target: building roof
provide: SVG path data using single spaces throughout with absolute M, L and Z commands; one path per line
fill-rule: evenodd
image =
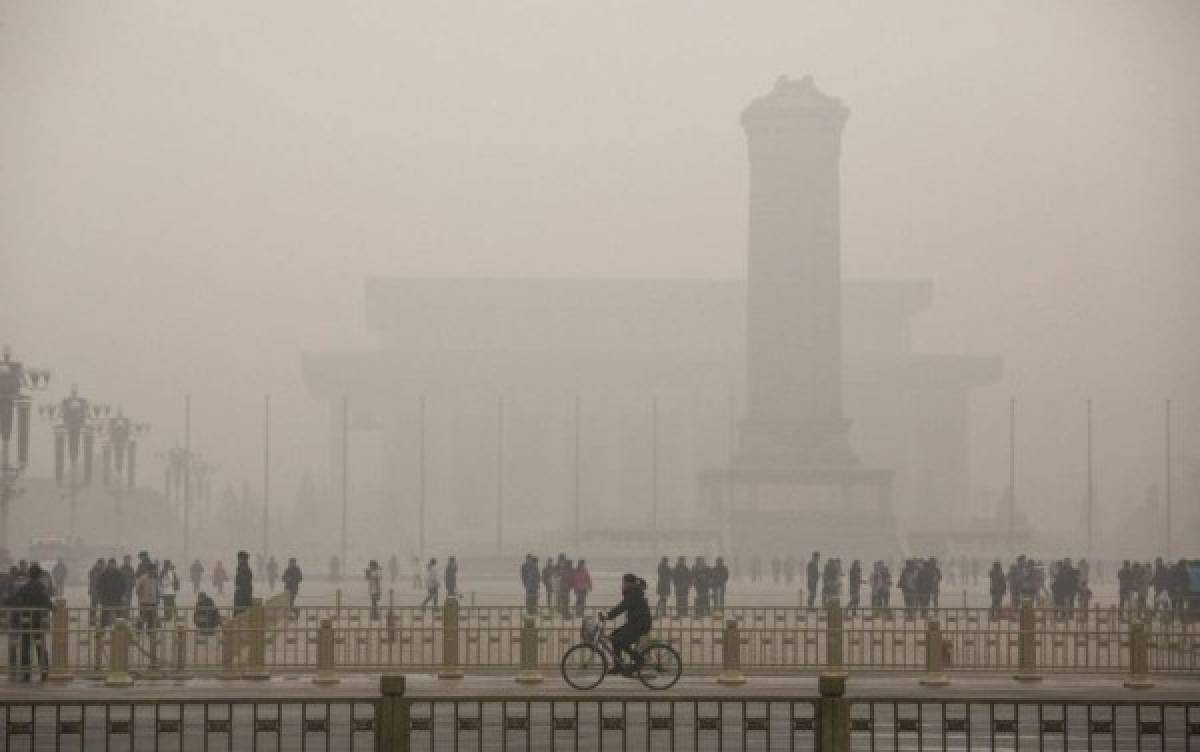
M 369 328 L 382 334 L 385 346 L 414 350 L 690 351 L 741 352 L 745 336 L 746 283 L 742 280 L 694 279 L 528 279 L 442 278 L 372 278 L 366 282 L 366 315 Z M 846 349 L 908 351 L 910 318 L 932 303 L 932 284 L 927 280 L 899 281 L 848 281 L 844 287 L 843 303 Z

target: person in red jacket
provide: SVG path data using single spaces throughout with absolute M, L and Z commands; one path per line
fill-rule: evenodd
M 580 559 L 573 573 L 572 583 L 575 595 L 575 608 L 577 618 L 583 618 L 586 605 L 587 596 L 592 588 L 592 581 L 584 560 Z

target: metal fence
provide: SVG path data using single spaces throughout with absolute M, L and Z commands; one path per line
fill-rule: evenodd
M 309 673 L 320 669 L 356 672 L 466 668 L 475 671 L 513 671 L 521 666 L 522 632 L 534 629 L 535 666 L 552 670 L 579 635 L 580 620 L 545 608 L 528 615 L 522 607 L 470 607 L 451 602 L 439 608 L 334 606 L 290 608 L 278 597 L 236 615 L 225 611 L 217 622 L 197 621 L 195 611 L 181 608 L 171 615 L 130 610 L 103 615 L 59 603 L 52 613 L 4 610 L 0 617 L 7 648 L 0 656 L 12 675 L 45 669 L 50 677 L 107 677 L 113 670 L 114 640 L 125 653 L 124 666 L 135 675 L 211 675 L 227 677 L 268 673 Z M 930 667 L 930 625 L 939 630 L 935 643 L 944 671 L 1014 672 L 1029 664 L 1044 672 L 1115 673 L 1133 670 L 1133 632 L 1145 635 L 1145 659 L 1149 673 L 1200 672 L 1200 625 L 1172 612 L 1126 615 L 1111 609 L 1065 611 L 1035 608 L 1028 602 L 1015 612 L 994 613 L 987 609 L 864 609 L 784 607 L 734 607 L 700 615 L 669 612 L 656 619 L 653 637 L 676 646 L 690 671 L 720 671 L 733 659 L 745 670 L 760 673 L 814 671 L 833 666 L 862 671 L 920 672 Z
M 303 697 L 240 699 L 218 697 L 175 699 L 0 701 L 0 752 L 35 750 L 374 750 L 378 752 L 416 752 L 494 750 L 810 750 L 820 752 L 927 750 L 987 750 L 1186 751 L 1200 748 L 1200 700 L 1058 698 L 1051 700 L 947 697 L 912 698 L 847 696 L 844 676 L 821 676 L 818 693 L 790 694 L 732 693 L 546 693 L 487 695 L 408 693 L 404 676 L 384 676 L 379 695 L 313 699 Z

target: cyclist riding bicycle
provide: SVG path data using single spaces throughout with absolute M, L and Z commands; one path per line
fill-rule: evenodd
M 622 579 L 622 601 L 605 615 L 608 620 L 612 620 L 622 613 L 626 615 L 625 623 L 610 634 L 610 638 L 616 664 L 610 669 L 609 673 L 635 674 L 641 663 L 641 656 L 634 647 L 642 636 L 648 633 L 652 627 L 652 619 L 650 609 L 645 596 L 646 582 L 635 575 L 626 573 Z M 621 656 L 623 652 L 632 660 L 624 666 Z

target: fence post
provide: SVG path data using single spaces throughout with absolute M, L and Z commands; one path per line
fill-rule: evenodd
M 522 625 L 520 629 L 520 669 L 514 678 L 518 683 L 529 684 L 539 683 L 543 681 L 543 677 L 537 669 L 538 636 L 536 622 L 532 617 L 523 617 Z
M 191 678 L 186 668 L 187 646 L 187 632 L 183 622 L 176 622 L 174 628 L 174 665 L 171 674 L 171 679 L 184 679 Z
M 336 674 L 335 661 L 336 648 L 333 627 L 330 619 L 322 619 L 319 626 L 317 638 L 317 669 L 311 683 L 318 685 L 332 685 L 340 681 Z
M 239 629 L 231 624 L 233 620 L 228 620 L 221 625 L 221 654 L 222 668 L 217 678 L 224 680 L 234 680 L 240 678 L 240 674 L 236 671 L 235 666 L 239 645 Z
M 96 679 L 104 679 L 106 675 L 103 663 L 106 639 L 106 631 L 101 622 L 95 626 L 93 633 L 92 652 L 92 670 L 87 678 Z
M 817 711 L 817 721 L 818 735 L 816 749 L 820 752 L 847 752 L 850 748 L 850 702 L 845 696 L 846 676 L 821 674 L 818 679 L 818 687 L 820 694 Z
M 846 672 L 844 667 L 843 646 L 844 642 L 843 615 L 839 597 L 833 597 L 828 600 L 826 611 L 826 664 L 822 675 L 844 676 Z
M 246 613 L 247 617 L 247 627 L 249 631 L 249 645 L 247 665 L 247 670 L 241 673 L 244 679 L 260 680 L 268 679 L 270 675 L 265 666 L 265 653 L 266 623 L 263 602 L 261 598 L 253 598 L 250 606 Z
M 378 706 L 375 727 L 376 744 L 375 748 L 381 752 L 410 752 L 410 733 L 411 729 L 409 701 L 405 698 L 406 682 L 404 675 L 385 675 L 380 678 L 381 698 Z
M 147 663 L 145 670 L 141 672 L 140 678 L 155 680 L 164 678 L 164 673 L 161 666 L 159 654 L 159 631 L 156 626 L 150 624 L 146 624 L 147 649 L 146 653 Z
M 442 630 L 443 642 L 443 649 L 442 664 L 437 675 L 439 679 L 462 679 L 463 674 L 459 667 L 459 604 L 456 596 L 451 595 L 446 598 L 443 608 Z
M 1043 678 L 1037 671 L 1036 654 L 1037 646 L 1036 642 L 1037 638 L 1035 618 L 1032 599 L 1025 598 L 1021 601 L 1019 617 L 1018 648 L 1018 672 L 1014 677 L 1017 681 L 1028 682 L 1036 682 Z
M 1144 621 L 1130 623 L 1129 647 L 1130 665 L 1130 673 L 1124 684 L 1125 688 L 1136 689 L 1152 688 L 1154 684 L 1149 675 L 1148 637 Z
M 742 671 L 740 651 L 741 644 L 739 627 L 736 619 L 727 619 L 722 637 L 722 670 L 717 679 L 718 683 L 725 685 L 740 685 L 746 683 L 746 678 Z
M 927 686 L 945 686 L 950 683 L 944 672 L 943 642 L 941 632 L 940 624 L 936 619 L 932 619 L 927 622 L 926 639 L 926 675 L 920 679 L 920 684 Z
M 133 679 L 128 670 L 129 660 L 129 650 L 131 637 L 129 623 L 124 619 L 118 619 L 113 626 L 110 651 L 111 655 L 109 671 L 104 681 L 106 686 L 115 687 L 126 687 L 134 685 Z
M 51 651 L 49 672 L 47 676 L 47 680 L 66 680 L 72 678 L 68 668 L 68 614 L 65 600 L 60 598 L 54 601 L 51 617 Z

